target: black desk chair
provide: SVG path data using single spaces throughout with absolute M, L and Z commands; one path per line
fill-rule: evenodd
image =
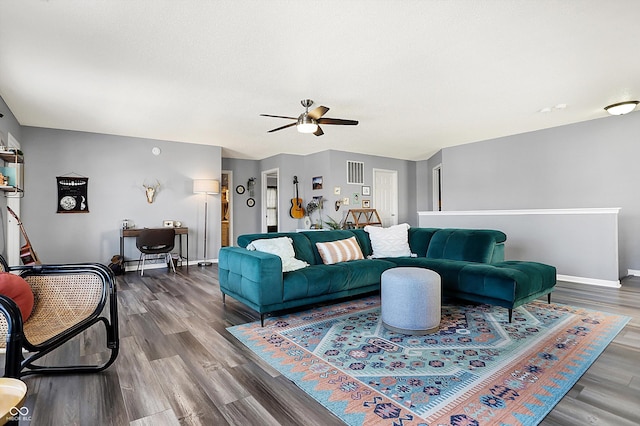
M 4 259 L 0 255 L 0 271 L 16 271 L 29 285 L 34 295 L 34 305 L 30 316 L 24 322 L 18 305 L 8 296 L 0 295 L 0 349 L 5 349 L 4 377 L 17 378 L 33 374 L 68 374 L 100 372 L 110 366 L 116 359 L 119 349 L 116 285 L 115 277 L 110 269 L 100 264 L 38 265 L 8 267 Z M 105 346 L 101 364 L 82 364 L 75 354 L 69 361 L 78 365 L 43 365 L 36 362 L 68 341 L 99 323 L 105 327 L 106 337 L 102 337 Z
M 175 229 L 166 227 L 168 228 L 146 228 L 141 231 L 136 240 L 136 246 L 141 253 L 138 264 L 138 270 L 141 270 L 141 277 L 144 273 L 144 263 L 147 258 L 155 258 L 162 257 L 170 266 L 174 273 L 175 269 L 171 254 L 175 244 Z M 142 263 L 142 269 L 139 268 Z

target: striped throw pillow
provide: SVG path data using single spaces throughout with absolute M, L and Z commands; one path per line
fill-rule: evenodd
M 364 259 L 363 254 L 354 236 L 347 239 L 323 243 L 316 243 L 316 246 L 324 264 L 333 264 L 346 261 Z

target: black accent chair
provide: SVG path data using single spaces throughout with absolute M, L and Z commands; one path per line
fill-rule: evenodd
M 175 272 L 175 267 L 172 260 L 171 253 L 175 244 L 175 228 L 144 228 L 139 234 L 136 239 L 136 245 L 140 253 L 137 270 L 141 271 L 141 277 L 144 273 L 144 263 L 147 258 L 155 258 L 162 257 L 172 270 Z M 141 264 L 142 268 L 140 269 Z
M 17 272 L 29 284 L 34 294 L 34 305 L 31 316 L 23 322 L 19 308 L 10 297 L 0 295 L 0 348 L 5 348 L 5 358 L 4 377 L 18 378 L 34 374 L 62 374 L 95 373 L 106 369 L 116 360 L 119 350 L 118 318 L 117 307 L 116 280 L 111 270 L 102 264 L 38 265 L 8 267 L 5 259 L 0 256 L 0 270 Z M 76 365 L 40 365 L 35 362 L 98 323 L 102 323 L 106 332 L 105 352 L 101 364 L 95 365 L 84 364 Z

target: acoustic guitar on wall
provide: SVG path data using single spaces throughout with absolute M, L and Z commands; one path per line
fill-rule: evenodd
M 21 247 L 20 252 L 20 257 L 24 265 L 28 265 L 41 264 L 41 263 L 36 253 L 33 249 L 31 245 L 30 241 L 24 228 L 22 223 L 19 218 L 11 208 L 7 206 L 8 210 L 18 223 L 22 234 L 25 240 L 25 244 Z
M 290 210 L 290 215 L 292 218 L 299 219 L 303 218 L 305 214 L 305 210 L 302 206 L 302 199 L 298 197 L 298 183 L 297 176 L 295 176 L 293 181 L 295 188 L 295 198 L 291 199 L 292 206 Z

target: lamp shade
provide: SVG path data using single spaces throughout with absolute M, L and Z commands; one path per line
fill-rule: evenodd
M 193 182 L 193 192 L 196 193 L 219 194 L 220 190 L 220 184 L 218 180 L 210 179 L 195 179 Z

